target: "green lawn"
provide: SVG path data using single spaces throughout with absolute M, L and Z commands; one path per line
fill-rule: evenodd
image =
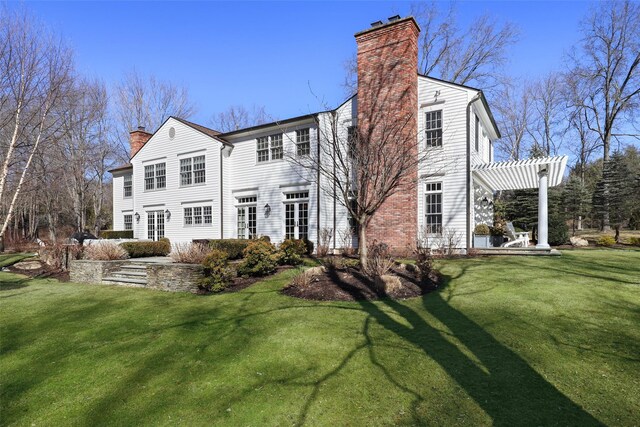
M 576 425 L 638 425 L 640 410 L 640 252 L 591 250 L 565 252 L 563 257 L 476 258 L 442 262 L 440 266 L 449 283 L 442 291 L 411 300 L 350 303 L 320 303 L 291 299 L 277 293 L 295 272 L 289 271 L 234 294 L 199 296 L 103 286 L 64 284 L 49 280 L 30 280 L 0 272 L 0 423 L 10 425 L 336 425 Z
M 33 256 L 32 254 L 16 253 L 6 254 L 2 253 L 4 254 L 0 254 L 0 269 L 5 267 L 10 266 L 24 259 L 29 258 Z

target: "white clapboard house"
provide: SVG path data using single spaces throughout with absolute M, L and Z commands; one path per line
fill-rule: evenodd
M 399 209 L 389 210 L 383 221 L 373 222 L 373 235 L 400 250 L 415 242 L 419 233 L 441 234 L 443 229 L 455 230 L 460 238 L 458 246 L 462 251 L 472 246 L 472 231 L 477 223 L 492 223 L 492 197 L 497 190 L 540 188 L 539 247 L 546 247 L 547 187 L 560 184 L 566 163 L 566 157 L 559 157 L 508 162 L 494 162 L 493 142 L 501 136 L 481 90 L 417 74 L 417 44 L 419 29 L 413 18 L 392 17 L 387 23 L 378 22 L 355 35 L 358 48 L 358 92 L 333 111 L 325 111 L 224 133 L 171 116 L 152 134 L 141 128 L 131 132 L 131 159 L 129 164 L 113 169 L 113 229 L 133 231 L 134 238 L 155 240 L 166 236 L 173 242 L 186 242 L 194 239 L 247 238 L 268 235 L 274 243 L 287 238 L 307 238 L 317 244 L 320 229 L 330 229 L 334 236 L 330 246 L 340 247 L 339 233 L 350 228 L 347 210 L 318 185 L 317 176 L 287 160 L 286 152 L 302 156 L 317 152 L 319 144 L 327 143 L 321 131 L 336 116 L 345 133 L 370 113 L 359 105 L 370 104 L 371 94 L 379 83 L 369 68 L 394 64 L 393 71 L 406 86 L 389 88 L 411 94 L 402 108 L 415 115 L 415 150 L 431 149 L 435 154 L 433 162 L 446 161 L 446 167 L 435 174 L 429 172 L 430 164 L 421 165 L 416 187 Z M 403 233 L 409 238 L 395 238 Z

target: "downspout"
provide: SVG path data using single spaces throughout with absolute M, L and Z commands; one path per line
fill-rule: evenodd
M 320 180 L 321 178 L 320 167 L 318 167 L 317 172 L 317 221 L 316 219 L 317 227 L 317 237 L 316 248 L 318 248 L 320 244 L 320 235 L 321 223 L 320 225 L 321 211 L 320 205 L 321 197 L 321 189 Z M 317 114 L 314 118 L 316 123 L 317 143 L 317 158 L 318 166 L 320 166 L 320 129 L 319 116 Z
M 223 157 L 225 146 L 223 143 L 220 152 L 220 180 L 219 178 L 220 184 L 220 238 L 224 240 L 224 200 L 223 177 Z
M 333 224 L 333 251 L 335 254 L 336 245 L 337 221 L 336 217 L 337 213 L 336 196 L 336 192 L 337 188 L 335 179 L 336 177 L 336 144 L 334 140 L 332 144 L 333 151 L 332 155 L 333 167 Z M 337 125 L 335 129 L 332 128 L 332 138 L 337 138 L 338 136 L 334 132 L 338 133 L 337 124 L 337 111 L 332 111 L 331 113 L 333 117 L 332 118 L 331 126 Z
M 466 113 L 466 211 L 467 215 L 466 228 L 466 247 L 467 251 L 472 247 L 471 230 L 471 191 L 472 185 L 471 162 L 471 146 L 470 123 L 471 105 L 481 97 L 482 92 L 478 92 L 467 104 Z

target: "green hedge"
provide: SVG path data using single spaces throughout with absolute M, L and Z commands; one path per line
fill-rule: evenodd
M 243 258 L 243 250 L 254 240 L 240 239 L 218 239 L 214 240 L 209 241 L 210 248 L 223 251 L 227 253 L 229 260 L 235 260 Z
M 102 230 L 100 233 L 100 238 L 107 239 L 129 239 L 133 238 L 133 230 Z
M 169 254 L 171 250 L 170 240 L 166 239 L 162 239 L 158 241 L 127 242 L 121 243 L 121 245 L 128 253 L 130 258 L 134 258 L 158 256 L 165 256 Z

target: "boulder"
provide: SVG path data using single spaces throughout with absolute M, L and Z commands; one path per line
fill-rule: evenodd
M 575 236 L 574 236 L 570 238 L 570 242 L 572 246 L 577 247 L 585 247 L 589 245 L 588 241 L 582 238 Z

